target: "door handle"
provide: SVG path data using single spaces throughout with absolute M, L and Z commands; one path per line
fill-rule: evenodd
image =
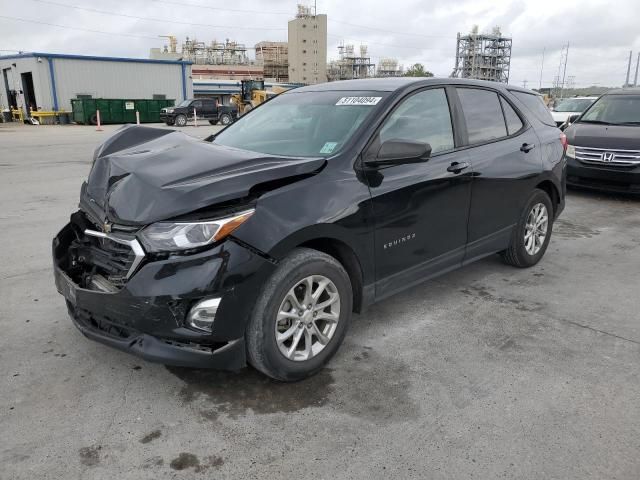
M 456 174 L 466 169 L 470 166 L 467 162 L 453 162 L 447 169 L 448 172 L 456 173 Z
M 523 143 L 520 149 L 522 152 L 527 153 L 533 149 L 534 147 L 535 149 L 535 144 L 533 144 Z

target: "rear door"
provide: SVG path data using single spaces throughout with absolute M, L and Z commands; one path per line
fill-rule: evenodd
M 429 143 L 432 148 L 432 157 L 425 162 L 390 166 L 366 172 L 372 198 L 375 226 L 376 298 L 383 298 L 435 274 L 461 265 L 466 241 L 471 178 L 464 164 L 467 158 L 465 152 L 456 150 L 455 134 L 446 89 L 439 87 L 426 89 L 410 94 L 402 100 L 385 120 L 381 128 L 364 154 L 365 158 L 375 157 L 382 143 L 388 140 L 409 140 Z M 459 171 L 450 167 L 457 162 L 462 167 Z
M 472 196 L 469 219 L 468 244 L 464 262 L 468 262 L 508 247 L 512 230 L 517 222 L 525 202 L 533 189 L 536 176 L 543 171 L 538 137 L 523 115 L 501 94 L 494 90 L 475 87 L 456 87 L 464 119 L 469 156 L 473 171 Z

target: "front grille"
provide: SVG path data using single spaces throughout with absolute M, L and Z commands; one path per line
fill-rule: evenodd
M 115 339 L 122 340 L 126 340 L 131 338 L 138 333 L 114 322 L 110 318 L 92 313 L 87 310 L 79 308 L 75 308 L 69 304 L 68 304 L 71 314 L 75 317 L 76 321 L 82 324 L 85 328 L 89 328 L 93 330 L 97 330 Z
M 632 167 L 640 165 L 640 150 L 605 149 L 600 148 L 582 147 L 576 146 L 576 159 L 583 163 L 605 166 L 626 167 Z
M 103 277 L 116 288 L 121 288 L 135 271 L 140 264 L 144 257 L 144 252 L 135 235 L 129 232 L 117 231 L 106 233 L 98 230 L 96 224 L 80 211 L 72 216 L 72 223 L 77 236 L 70 246 L 71 264 L 77 269 L 82 269 L 81 277 L 86 277 L 84 282 L 88 288 L 91 283 L 91 277 L 99 275 Z

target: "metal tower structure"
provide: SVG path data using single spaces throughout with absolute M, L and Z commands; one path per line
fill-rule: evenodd
M 512 48 L 512 38 L 503 36 L 498 26 L 494 28 L 492 34 L 478 34 L 478 27 L 474 26 L 469 35 L 457 34 L 456 63 L 451 77 L 468 78 L 508 83 L 509 79 L 511 52 Z

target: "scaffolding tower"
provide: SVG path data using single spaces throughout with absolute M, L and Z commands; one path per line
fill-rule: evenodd
M 512 45 L 512 38 L 506 37 L 502 35 L 499 27 L 494 28 L 492 34 L 478 34 L 478 27 L 474 26 L 470 34 L 466 35 L 457 34 L 456 62 L 452 77 L 476 79 L 507 83 L 509 79 L 510 64 Z
M 182 46 L 182 59 L 190 61 L 197 65 L 248 65 L 250 62 L 245 45 L 228 39 L 223 42 L 213 41 L 208 45 L 204 42 L 201 42 L 194 38 L 190 40 L 188 36 Z
M 263 41 L 255 44 L 256 59 L 256 63 L 262 66 L 264 71 L 264 78 L 273 79 L 277 82 L 288 82 L 288 42 L 281 42 Z
M 376 71 L 376 77 L 396 77 L 403 76 L 404 70 L 403 66 L 399 64 L 397 59 L 393 58 L 382 58 L 379 62 Z
M 375 66 L 368 54 L 368 49 L 366 45 L 359 46 L 359 55 L 357 55 L 353 44 L 341 44 L 338 46 L 339 54 L 339 60 L 331 62 L 328 69 L 328 75 L 330 80 L 346 80 L 364 78 L 369 78 L 375 76 Z

